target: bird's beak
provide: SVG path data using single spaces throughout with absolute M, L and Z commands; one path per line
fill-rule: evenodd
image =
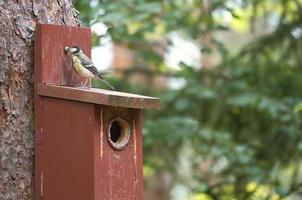
M 70 50 L 68 49 L 70 49 L 67 45 L 64 49 L 65 53 L 69 53 Z

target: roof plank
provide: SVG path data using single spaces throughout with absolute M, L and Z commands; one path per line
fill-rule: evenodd
M 37 89 L 38 95 L 65 99 L 78 101 L 96 104 L 105 105 L 125 107 L 131 108 L 144 109 L 159 109 L 160 105 L 160 100 L 157 98 L 135 94 L 108 90 L 93 88 L 84 88 L 74 87 L 62 86 L 43 84 L 38 84 Z

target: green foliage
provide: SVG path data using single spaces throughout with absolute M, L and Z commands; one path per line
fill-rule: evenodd
M 121 90 L 139 92 L 160 97 L 162 104 L 160 111 L 147 111 L 143 129 L 144 137 L 144 162 L 149 170 L 169 170 L 175 177 L 174 181 L 190 187 L 195 199 L 282 199 L 294 194 L 301 194 L 302 177 L 301 160 L 302 151 L 301 114 L 302 84 L 302 29 L 302 2 L 298 0 L 267 0 L 263 1 L 249 0 L 238 1 L 236 5 L 230 1 L 215 0 L 211 1 L 189 0 L 161 1 L 157 0 L 130 0 L 126 1 L 101 1 L 93 8 L 87 3 L 76 2 L 76 6 L 85 22 L 102 22 L 108 25 L 108 33 L 114 42 L 125 45 L 135 52 L 133 67 L 124 73 L 125 77 L 114 84 Z M 166 66 L 163 54 L 171 44 L 169 33 L 176 32 L 198 44 L 203 55 L 218 56 L 221 63 L 208 69 L 202 68 L 196 69 L 181 62 L 180 70 L 176 71 Z M 261 23 L 269 23 L 274 18 L 275 24 L 272 29 L 256 36 L 236 54 L 222 42 L 215 34 L 231 30 L 242 30 L 243 26 L 253 31 Z M 137 71 L 147 75 L 148 86 L 152 83 L 152 78 L 159 75 L 184 80 L 186 84 L 179 89 L 171 89 L 167 88 L 162 91 L 156 91 L 149 87 L 132 85 L 127 82 L 127 78 Z M 191 151 L 187 155 L 192 177 L 185 177 L 179 170 L 180 161 L 186 148 Z M 216 17 L 216 13 L 229 13 L 232 17 L 232 22 L 228 24 Z
M 300 103 L 296 105 L 294 109 L 295 113 L 296 112 L 302 111 L 302 103 Z

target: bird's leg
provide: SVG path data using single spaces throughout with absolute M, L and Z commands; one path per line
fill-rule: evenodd
M 87 79 L 86 78 L 85 82 L 81 82 L 80 87 L 81 88 L 83 89 L 86 88 Z
M 89 88 L 92 88 L 92 79 L 90 77 L 89 81 L 88 85 L 89 83 Z
M 89 79 L 86 79 L 82 87 L 85 88 L 87 88 L 86 85 Z

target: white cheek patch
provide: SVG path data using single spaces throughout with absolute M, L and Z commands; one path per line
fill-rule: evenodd
M 75 48 L 69 48 L 69 51 L 72 53 L 76 52 L 78 50 Z

